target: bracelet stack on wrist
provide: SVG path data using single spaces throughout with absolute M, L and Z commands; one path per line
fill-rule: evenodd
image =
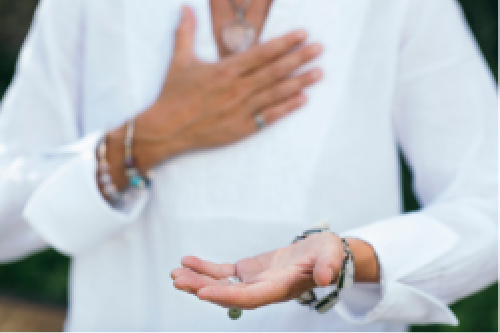
M 296 300 L 302 305 L 308 306 L 320 313 L 324 313 L 329 310 L 338 302 L 341 290 L 345 288 L 350 288 L 354 282 L 354 257 L 349 248 L 349 245 L 345 239 L 341 238 L 343 246 L 344 255 L 341 267 L 337 275 L 333 280 L 331 284 L 335 285 L 336 289 L 324 297 L 318 300 L 314 291 L 310 290 L 303 293 Z M 306 230 L 300 235 L 296 237 L 292 243 L 305 239 L 311 234 L 329 231 L 329 228 L 325 227 L 315 228 Z
M 123 205 L 124 201 L 124 193 L 120 192 L 117 188 L 112 179 L 111 175 L 109 171 L 110 167 L 106 157 L 107 147 L 107 139 L 105 134 L 100 140 L 98 146 L 98 180 L 102 187 L 103 194 L 113 207 L 119 207 Z
M 113 181 L 109 171 L 110 167 L 106 157 L 107 145 L 107 137 L 105 134 L 100 140 L 98 146 L 98 181 L 102 187 L 103 194 L 113 207 L 120 207 L 133 197 L 135 191 L 139 189 L 149 188 L 151 182 L 149 173 L 144 177 L 141 176 L 136 167 L 133 159 L 132 148 L 134 124 L 134 120 L 127 122 L 127 129 L 124 142 L 125 152 L 124 164 L 126 176 L 128 180 L 128 187 L 123 191 L 119 191 Z
M 134 129 L 134 120 L 130 120 L 127 124 L 127 129 L 125 138 L 124 142 L 125 152 L 125 156 L 124 161 L 125 171 L 129 184 L 130 188 L 136 188 L 143 189 L 150 186 L 150 178 L 148 174 L 144 177 L 141 176 L 136 167 L 134 161 L 132 151 L 132 145 Z

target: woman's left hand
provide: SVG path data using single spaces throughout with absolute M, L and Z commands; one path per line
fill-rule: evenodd
M 283 248 L 241 260 L 233 264 L 216 264 L 190 256 L 182 258 L 181 263 L 183 267 L 177 268 L 172 271 L 171 276 L 177 289 L 196 295 L 199 299 L 209 301 L 225 307 L 232 307 L 244 309 L 252 309 L 273 303 L 288 301 L 317 286 L 328 286 L 337 275 L 343 259 L 343 248 L 341 240 L 337 235 L 329 232 L 323 233 L 313 234 L 302 240 Z M 242 283 L 231 284 L 226 277 L 237 276 Z

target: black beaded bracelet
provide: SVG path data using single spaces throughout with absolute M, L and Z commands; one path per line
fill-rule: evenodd
M 348 288 L 352 285 L 354 277 L 354 257 L 349 248 L 349 245 L 345 239 L 341 237 L 344 253 L 344 258 L 342 262 L 341 268 L 335 280 L 331 284 L 336 284 L 336 289 L 324 297 L 318 300 L 314 291 L 312 290 L 306 291 L 297 298 L 298 303 L 302 305 L 308 306 L 320 313 L 325 313 L 335 305 L 339 301 L 340 292 L 344 287 Z M 316 228 L 308 229 L 294 239 L 293 243 L 306 238 L 311 234 L 329 231 L 329 228 Z

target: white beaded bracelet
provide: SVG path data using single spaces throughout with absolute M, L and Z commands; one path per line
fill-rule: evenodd
M 103 194 L 113 207 L 119 207 L 123 205 L 124 201 L 124 194 L 118 190 L 115 184 L 113 183 L 111 175 L 109 171 L 109 164 L 106 158 L 107 145 L 106 142 L 106 134 L 100 140 L 98 146 L 98 180 L 101 185 L 103 190 Z

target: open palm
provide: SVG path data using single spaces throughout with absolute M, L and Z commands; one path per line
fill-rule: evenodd
M 174 286 L 178 289 L 194 294 L 200 299 L 212 302 L 227 307 L 235 307 L 245 309 L 252 309 L 273 303 L 287 301 L 316 286 L 327 286 L 338 271 L 341 263 L 343 252 L 340 238 L 331 233 L 322 233 L 313 235 L 292 245 L 252 257 L 243 259 L 233 264 L 229 263 L 217 264 L 191 256 L 182 258 L 181 262 L 182 266 L 173 270 L 171 275 L 174 280 Z M 236 276 L 243 282 L 232 284 L 226 279 L 230 276 Z

